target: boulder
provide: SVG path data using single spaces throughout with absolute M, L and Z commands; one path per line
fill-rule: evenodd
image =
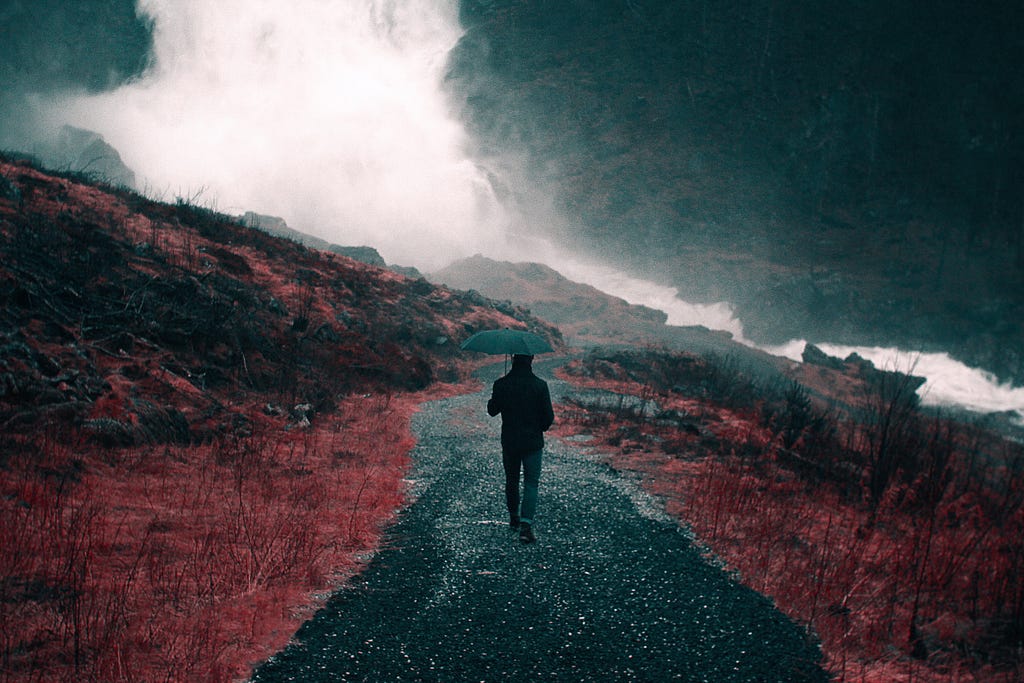
M 290 227 L 284 219 L 279 217 L 260 214 L 248 210 L 241 218 L 243 224 L 248 227 L 258 229 L 278 237 L 286 238 L 310 248 L 338 254 L 366 264 L 383 268 L 387 266 L 386 262 L 375 248 L 367 246 L 341 246 L 305 233 Z
M 828 355 L 818 347 L 807 342 L 802 354 L 802 359 L 805 364 L 814 365 L 840 371 L 844 370 L 844 364 L 842 360 Z
M 375 248 L 367 246 L 342 246 L 331 244 L 328 250 L 332 252 L 352 259 L 367 264 L 383 268 L 387 265 L 384 259 Z
M 0 200 L 5 200 L 16 204 L 21 202 L 21 192 L 17 185 L 5 177 L 0 176 Z

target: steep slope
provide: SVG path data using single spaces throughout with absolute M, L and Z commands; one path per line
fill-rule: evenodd
M 517 308 L 439 287 L 243 227 L 234 219 L 188 205 L 161 205 L 133 194 L 43 172 L 26 163 L 4 158 L 0 160 L 0 549 L 0 663 L 6 680 L 234 680 L 285 643 L 307 612 L 377 544 L 382 526 L 403 502 L 411 436 L 408 423 L 420 400 L 446 392 L 469 376 L 457 344 L 479 329 L 502 326 L 529 327 L 560 346 L 558 331 Z
M 184 439 L 201 437 L 227 411 L 226 402 L 280 393 L 319 410 L 328 410 L 336 395 L 361 388 L 422 389 L 436 379 L 457 379 L 457 343 L 481 327 L 528 323 L 549 336 L 557 333 L 534 319 L 515 320 L 480 299 L 473 299 L 340 256 L 314 250 L 249 229 L 224 216 L 190 206 L 157 204 L 133 195 L 47 175 L 25 165 L 5 161 L 0 169 L 4 186 L 2 292 L 6 404 L 4 431 L 32 429 L 56 411 L 69 424 L 96 416 L 100 408 L 138 420 L 142 409 L 131 393 L 187 410 L 189 431 L 176 435 Z
M 656 330 L 664 325 L 666 318 L 664 313 L 642 306 L 632 305 L 621 299 L 606 294 L 590 286 L 571 281 L 550 267 L 536 263 L 506 263 L 477 255 L 456 262 L 427 276 L 432 281 L 462 290 L 475 290 L 489 298 L 508 301 L 528 307 L 532 312 L 557 325 L 563 334 L 577 343 L 641 343 L 651 340 Z
M 896 344 L 909 349 L 945 351 L 1007 379 L 1024 382 L 1024 220 L 1018 189 L 1024 181 L 1023 83 L 1024 17 L 1018 2 L 934 3 L 924 10 L 907 2 L 678 3 L 655 0 L 550 3 L 533 0 L 463 0 L 458 4 L 465 34 L 450 56 L 449 91 L 500 197 L 520 210 L 524 223 L 636 273 L 655 273 L 695 302 L 733 302 L 750 337 L 769 343 L 795 338 L 858 344 Z M 104 90 L 137 76 L 145 69 L 152 39 L 132 0 L 10 2 L 0 9 L 0 147 L 30 146 L 56 167 L 80 169 L 79 149 L 68 155 L 42 149 L 32 140 L 31 94 L 66 89 Z
M 432 281 L 467 290 L 477 291 L 486 297 L 522 306 L 558 326 L 567 342 L 580 346 L 638 347 L 661 346 L 691 353 L 730 357 L 752 372 L 767 377 L 776 377 L 794 370 L 796 363 L 741 344 L 733 339 L 730 333 L 697 326 L 669 325 L 663 312 L 632 304 L 587 285 L 570 280 L 544 264 L 499 262 L 478 255 L 453 263 L 429 276 Z
M 0 5 L 0 86 L 5 94 L 0 100 L 0 149 L 33 134 L 36 123 L 28 113 L 34 96 L 68 89 L 95 92 L 113 87 L 141 73 L 146 66 L 151 43 L 150 28 L 136 14 L 136 3 L 132 0 L 82 0 L 72 3 L 55 0 L 34 0 L 30 2 L 6 2 Z

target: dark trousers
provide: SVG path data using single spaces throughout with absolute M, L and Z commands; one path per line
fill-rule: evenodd
M 510 516 L 519 517 L 522 522 L 532 523 L 536 510 L 542 459 L 542 449 L 533 452 L 523 453 L 503 453 L 503 464 L 506 480 L 506 498 L 507 506 Z M 520 471 L 523 476 L 523 492 L 522 501 L 520 506 Z

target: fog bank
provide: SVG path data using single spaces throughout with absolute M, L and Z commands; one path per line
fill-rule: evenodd
M 432 269 L 461 256 L 500 249 L 506 219 L 484 175 L 466 155 L 464 129 L 451 115 L 440 85 L 447 54 L 460 36 L 455 0 L 359 1 L 293 0 L 139 0 L 139 10 L 154 21 L 154 64 L 141 79 L 106 94 L 67 96 L 43 102 L 41 119 L 53 129 L 65 124 L 100 132 L 137 174 L 139 189 L 161 200 L 181 199 L 231 214 L 251 211 L 284 217 L 292 227 L 342 245 L 373 244 L 389 262 Z

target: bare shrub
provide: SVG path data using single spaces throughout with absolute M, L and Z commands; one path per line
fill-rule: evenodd
M 801 386 L 766 387 L 753 414 L 687 406 L 700 417 L 699 433 L 714 433 L 718 443 L 702 451 L 686 433 L 658 442 L 672 458 L 633 457 L 620 448 L 612 464 L 641 468 L 653 476 L 643 478 L 716 554 L 749 585 L 765 593 L 821 639 L 830 671 L 839 680 L 970 680 L 1016 681 L 1023 670 L 1024 555 L 1019 540 L 1024 532 L 1024 448 L 946 416 L 922 413 L 911 376 L 893 372 L 877 374 L 865 410 L 817 409 Z M 633 419 L 634 428 L 652 429 L 660 422 L 613 411 L 615 406 L 577 402 L 572 422 L 617 441 L 624 422 Z M 618 390 L 643 395 L 642 362 L 632 359 L 626 383 L 620 370 L 604 358 L 602 372 L 615 377 Z M 758 424 L 770 434 L 766 442 L 757 432 Z

